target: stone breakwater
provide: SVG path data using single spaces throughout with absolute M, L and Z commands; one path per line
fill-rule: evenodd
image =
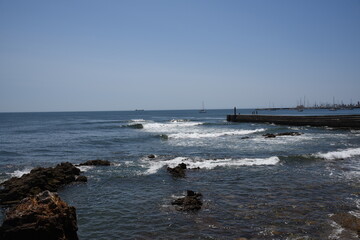
M 329 115 L 307 116 L 275 115 L 256 115 L 258 114 L 250 115 L 245 115 L 239 114 L 237 115 L 227 115 L 227 121 L 232 122 L 245 122 L 268 123 L 272 123 L 282 125 L 307 126 L 325 126 L 337 128 L 347 128 L 360 129 L 360 115 Z

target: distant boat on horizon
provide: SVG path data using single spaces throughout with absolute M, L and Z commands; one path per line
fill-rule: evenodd
M 206 113 L 207 111 L 205 109 L 204 102 L 202 102 L 202 109 L 198 111 L 200 112 L 198 113 Z

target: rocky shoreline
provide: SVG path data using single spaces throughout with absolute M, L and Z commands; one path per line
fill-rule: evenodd
M 61 199 L 56 192 L 62 187 L 74 183 L 87 182 L 86 176 L 80 175 L 81 171 L 77 166 L 110 166 L 111 162 L 104 160 L 91 160 L 77 165 L 67 162 L 60 163 L 54 167 L 45 168 L 41 167 L 35 168 L 29 173 L 24 175 L 20 178 L 14 177 L 0 184 L 0 205 L 7 208 L 5 214 L 5 218 L 0 228 L 0 239 L 5 240 L 29 239 L 44 240 L 52 239 L 57 240 L 78 240 L 77 232 L 78 228 L 75 207 L 69 205 Z M 175 210 L 182 212 L 195 212 L 201 210 L 203 203 L 202 199 L 203 197 L 202 193 L 186 190 L 186 194 L 182 197 L 177 198 L 171 202 Z M 360 238 L 360 218 L 349 213 L 340 212 L 334 214 L 329 218 L 344 228 L 355 232 Z M 185 178 L 187 169 L 189 169 L 185 163 L 181 163 L 174 167 L 166 167 L 167 172 L 175 179 L 181 178 Z M 291 132 L 283 135 L 298 136 L 299 134 L 295 132 Z M 148 155 L 149 160 L 157 157 L 154 155 Z M 275 134 L 275 136 L 284 136 L 281 134 Z
M 13 177 L 6 181 L 0 184 L 0 205 L 8 207 L 5 213 L 5 218 L 0 230 L 0 239 L 5 240 L 29 239 L 44 240 L 77 240 L 77 230 L 76 209 L 60 199 L 56 192 L 62 187 L 68 184 L 87 181 L 86 176 L 80 175 L 81 170 L 71 163 L 67 162 L 63 162 L 53 167 L 46 168 L 40 167 L 35 168 L 30 171 L 31 172 L 20 177 Z M 111 163 L 105 160 L 90 160 L 77 166 L 109 166 Z
M 77 226 L 76 209 L 63 201 L 60 198 L 57 194 L 46 190 L 34 196 L 25 198 L 16 205 L 9 208 L 6 212 L 6 217 L 0 229 L 0 239 L 7 240 L 27 239 L 46 240 L 78 240 L 77 231 L 78 227 Z

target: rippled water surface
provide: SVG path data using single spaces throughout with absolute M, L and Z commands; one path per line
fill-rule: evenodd
M 330 215 L 342 212 L 349 212 L 359 216 L 360 172 L 360 131 L 332 129 L 325 127 L 294 127 L 269 124 L 235 123 L 225 122 L 226 114 L 231 114 L 232 110 L 210 110 L 206 113 L 192 111 L 85 112 L 59 113 L 0 113 L 0 181 L 26 173 L 36 166 L 53 166 L 61 162 L 68 161 L 75 164 L 94 159 L 106 159 L 114 163 L 109 167 L 82 167 L 83 174 L 89 178 L 87 184 L 75 184 L 63 188 L 59 193 L 62 198 L 77 209 L 79 233 L 80 239 L 234 239 L 242 237 L 250 239 L 358 239 L 355 233 L 341 227 L 330 219 Z M 203 208 L 197 212 L 177 212 L 170 202 L 183 194 L 187 189 L 203 193 Z M 175 179 L 166 172 L 166 166 L 174 167 L 182 162 L 195 169 L 187 170 L 185 179 Z M 270 139 L 263 138 L 265 133 L 278 133 L 291 131 L 301 132 L 301 136 L 280 136 Z M 328 111 L 305 110 L 302 114 L 330 114 Z M 294 111 L 273 111 L 266 114 L 300 114 Z M 343 110 L 331 114 L 360 114 L 359 110 L 347 111 Z M 147 158 L 148 154 L 156 154 L 154 159 Z M 239 110 L 243 113 L 250 113 L 254 110 Z

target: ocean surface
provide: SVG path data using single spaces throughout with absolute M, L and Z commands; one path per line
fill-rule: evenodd
M 308 127 L 281 126 L 272 124 L 236 123 L 226 123 L 226 114 L 233 114 L 230 110 L 208 110 L 206 114 L 193 110 L 171 111 L 66 112 L 48 113 L 0 113 L 0 182 L 15 176 L 19 177 L 36 166 L 52 167 L 61 162 L 67 161 L 76 164 L 95 159 L 106 159 L 114 164 L 109 167 L 81 167 L 82 174 L 88 177 L 88 182 L 66 186 L 59 191 L 61 198 L 77 209 L 79 238 L 83 240 L 120 239 L 236 239 L 242 237 L 250 239 L 358 239 L 355 233 L 342 228 L 330 219 L 333 213 L 348 212 L 360 216 L 360 130 L 342 130 L 325 127 Z M 204 206 L 199 212 L 178 212 L 170 202 L 184 194 L 187 189 L 202 193 Z M 328 114 L 360 114 L 358 109 L 332 112 L 325 110 L 306 110 L 301 113 L 289 110 L 273 111 L 260 111 L 259 114 L 298 114 L 305 115 Z M 174 167 L 183 162 L 191 168 L 201 168 L 187 171 L 186 178 L 175 179 L 166 170 L 166 166 Z M 266 139 L 262 134 L 300 131 L 301 136 L 282 136 Z M 239 113 L 252 113 L 252 109 L 239 109 Z M 148 154 L 154 154 L 157 158 L 149 159 Z M 2 208 L 0 216 L 2 222 L 4 212 Z

